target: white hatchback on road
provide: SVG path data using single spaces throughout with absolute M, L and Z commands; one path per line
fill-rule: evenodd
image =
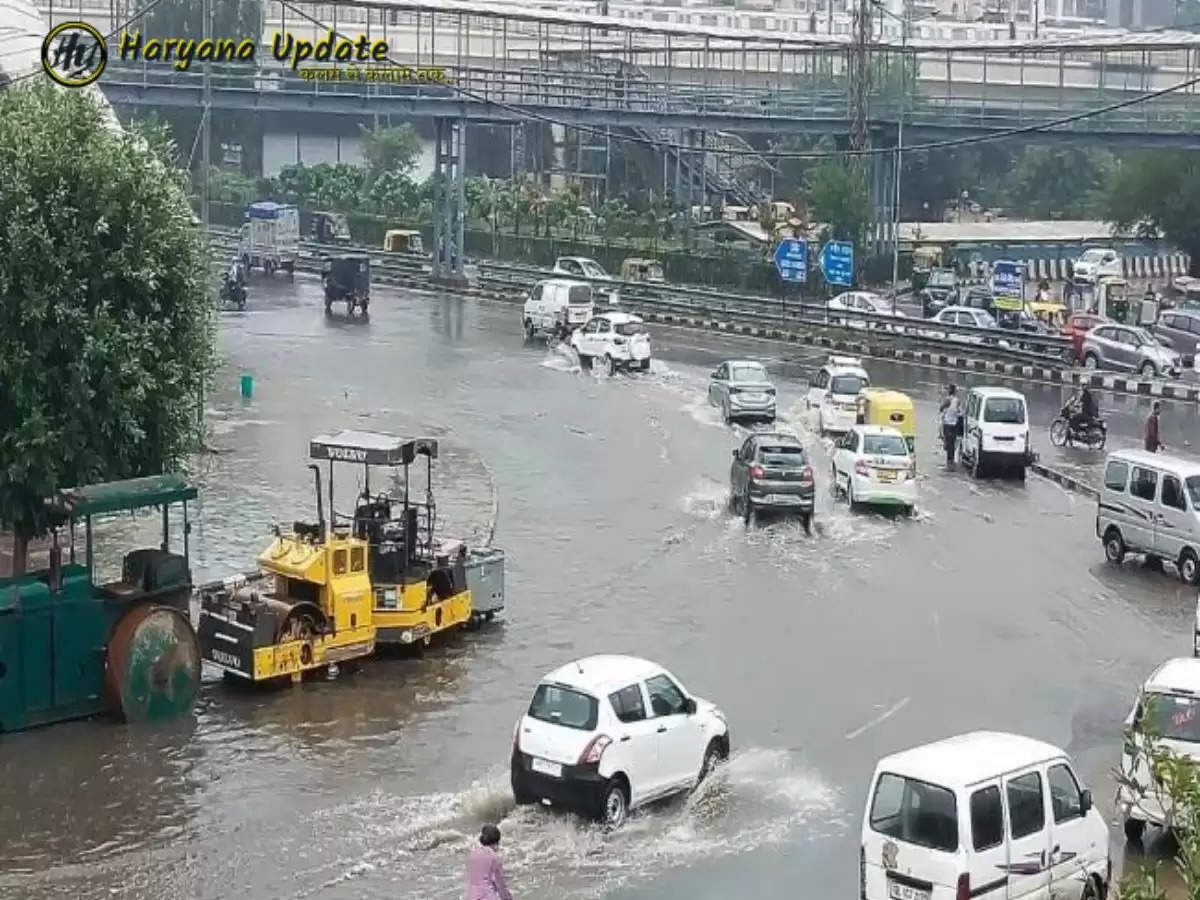
M 851 508 L 860 503 L 900 506 L 907 512 L 911 513 L 917 501 L 917 487 L 915 461 L 902 434 L 893 427 L 857 425 L 838 440 L 835 446 L 832 465 L 834 490 L 845 495 Z
M 689 694 L 672 674 L 653 662 L 629 656 L 593 656 L 567 664 L 545 676 L 536 688 L 528 710 L 515 727 L 511 760 L 511 784 L 517 804 L 541 802 L 568 809 L 617 828 L 633 808 L 696 787 L 730 752 L 730 734 L 724 715 L 712 704 Z
M 643 320 L 638 316 L 622 312 L 611 312 L 594 316 L 581 328 L 572 333 L 570 343 L 578 354 L 581 367 L 587 370 L 595 360 L 603 361 L 609 374 L 615 374 L 618 369 L 638 368 L 644 371 L 650 369 L 651 351 L 649 335 Z

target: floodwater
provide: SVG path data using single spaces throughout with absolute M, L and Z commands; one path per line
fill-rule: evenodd
M 480 539 L 491 530 L 508 555 L 508 612 L 502 624 L 437 645 L 422 658 L 393 657 L 344 668 L 338 679 L 273 690 L 234 689 L 209 673 L 195 716 L 163 726 L 130 728 L 103 721 L 73 723 L 0 738 L 0 898 L 318 898 L 367 900 L 458 897 L 463 859 L 484 821 L 500 821 L 509 879 L 521 900 L 600 897 L 852 896 L 857 884 L 858 829 L 868 777 L 880 755 L 967 729 L 1017 730 L 1066 746 L 1108 813 L 1121 724 L 1139 680 L 1167 656 L 1190 653 L 1195 595 L 1169 574 L 1106 566 L 1094 532 L 1094 504 L 1043 480 L 976 483 L 936 461 L 934 402 L 943 383 L 962 374 L 868 363 L 876 381 L 906 388 L 919 400 L 921 504 L 913 520 L 850 512 L 828 494 L 828 447 L 804 428 L 801 379 L 810 363 L 790 348 L 672 331 L 656 332 L 652 372 L 609 379 L 579 372 L 570 356 L 521 343 L 516 308 L 378 289 L 369 324 L 323 317 L 316 280 L 254 282 L 247 312 L 224 314 L 220 342 L 227 361 L 209 411 L 212 451 L 194 464 L 203 487 L 190 540 L 197 581 L 245 569 L 268 541 L 271 524 L 316 516 L 306 440 L 321 431 L 353 427 L 440 438 L 443 453 L 432 479 L 444 532 Z M 540 674 L 572 658 L 596 652 L 627 652 L 655 658 L 728 714 L 735 748 L 730 763 L 696 795 L 643 812 L 612 836 L 562 814 L 513 806 L 506 775 L 513 728 Z M 764 357 L 777 378 L 782 413 L 813 450 L 819 483 L 815 535 L 785 521 L 750 530 L 727 511 L 728 457 L 745 432 L 725 427 L 704 398 L 708 372 L 722 356 Z M 1106 398 L 1116 443 L 1137 441 L 1145 401 Z M 1028 388 L 1037 426 L 1047 426 L 1062 400 L 1059 389 Z M 1168 406 L 1163 437 L 1197 431 L 1193 409 Z M 1085 454 L 1051 451 L 1039 427 L 1040 449 L 1090 473 L 1097 463 Z M 113 549 L 154 521 L 125 521 L 105 538 Z M 336 484 L 337 507 L 346 510 L 358 485 L 349 471 Z M 236 394 L 241 373 L 255 376 L 252 401 Z

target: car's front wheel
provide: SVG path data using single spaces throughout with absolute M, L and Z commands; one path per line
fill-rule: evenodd
M 601 824 L 610 829 L 615 829 L 621 827 L 628 817 L 628 796 L 625 786 L 619 781 L 610 779 L 603 794 L 599 817 Z
M 1157 369 L 1154 363 L 1149 361 L 1147 361 L 1141 366 L 1140 373 L 1143 378 L 1154 378 L 1157 374 Z
M 714 739 L 708 743 L 697 780 L 697 785 L 703 782 L 711 775 L 715 768 L 727 759 L 727 752 L 721 741 Z

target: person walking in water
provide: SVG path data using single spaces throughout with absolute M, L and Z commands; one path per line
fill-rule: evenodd
M 951 384 L 947 388 L 947 393 L 940 406 L 941 421 L 943 442 L 946 452 L 947 468 L 953 468 L 961 414 L 960 404 L 955 385 Z
M 512 896 L 507 886 L 498 851 L 501 835 L 498 826 L 487 824 L 482 827 L 478 845 L 472 848 L 467 861 L 464 900 L 512 900 Z
M 1156 452 L 1164 447 L 1159 438 L 1159 420 L 1161 404 L 1157 400 L 1153 404 L 1151 413 L 1147 419 L 1145 426 L 1145 449 L 1150 452 Z

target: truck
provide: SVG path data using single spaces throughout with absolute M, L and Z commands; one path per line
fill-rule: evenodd
M 259 265 L 268 276 L 281 269 L 293 276 L 299 251 L 299 214 L 297 206 L 264 201 L 250 204 L 247 209 L 245 222 L 240 233 L 239 254 L 247 272 Z

